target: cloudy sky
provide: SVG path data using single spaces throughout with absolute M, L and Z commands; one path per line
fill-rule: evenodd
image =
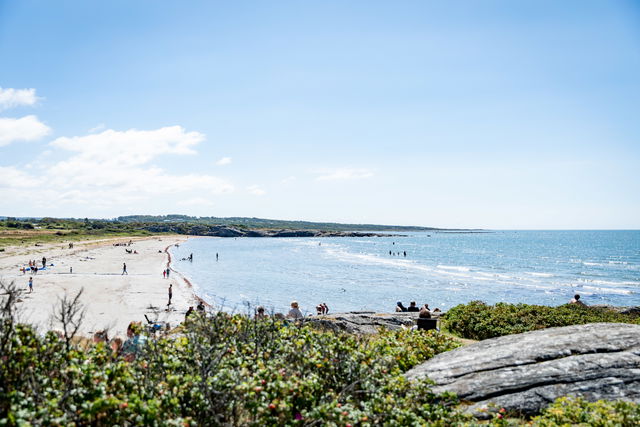
M 455 227 L 510 228 L 640 228 L 640 6 L 634 1 L 430 1 L 214 2 L 0 0 L 0 215 L 20 216 L 109 217 L 131 214 L 184 214 Z

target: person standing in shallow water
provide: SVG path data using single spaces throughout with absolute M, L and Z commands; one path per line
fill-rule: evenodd
M 217 262 L 219 258 L 219 254 L 217 253 L 216 253 L 216 260 Z
M 123 268 L 122 275 L 123 275 L 127 274 L 128 275 L 127 269 L 126 264 L 127 263 L 123 263 Z

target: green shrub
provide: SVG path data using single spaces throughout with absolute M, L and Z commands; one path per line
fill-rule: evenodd
M 403 372 L 427 358 L 458 346 L 456 342 L 433 331 L 384 331 L 377 336 L 363 337 L 318 330 L 313 327 L 269 320 L 256 322 L 244 316 L 219 313 L 212 316 L 194 316 L 179 335 L 149 340 L 144 352 L 134 362 L 126 362 L 102 344 L 84 350 L 68 345 L 69 341 L 53 333 L 38 335 L 31 327 L 14 323 L 11 316 L 4 315 L 0 330 L 1 361 L 0 366 L 0 425 L 123 425 L 127 424 L 164 425 L 378 425 L 458 424 L 470 419 L 456 411 L 457 399 L 451 394 L 434 395 L 426 381 L 411 383 L 402 376 Z
M 498 303 L 492 306 L 479 301 L 474 301 L 469 303 L 456 306 L 451 309 L 445 314 L 446 328 L 451 332 L 465 338 L 480 340 L 500 336 L 519 333 L 546 328 L 600 322 L 629 323 L 640 324 L 640 317 L 628 314 L 621 314 L 608 309 L 568 304 L 556 307 L 521 304 Z
M 533 418 L 532 425 L 538 427 L 565 426 L 573 425 L 607 427 L 634 427 L 640 425 L 640 405 L 628 402 L 618 401 L 599 401 L 591 403 L 580 398 L 570 398 L 565 397 L 558 399 L 543 412 L 540 416 Z

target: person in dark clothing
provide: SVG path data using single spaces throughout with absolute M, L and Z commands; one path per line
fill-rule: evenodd
M 420 310 L 417 306 L 415 301 L 411 301 L 410 304 L 410 305 L 407 309 L 408 312 L 419 312 Z
M 406 312 L 407 310 L 407 308 L 403 305 L 401 301 L 398 301 L 397 304 L 396 308 L 396 312 Z

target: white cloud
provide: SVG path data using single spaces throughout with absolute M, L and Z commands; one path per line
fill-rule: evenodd
M 326 170 L 318 173 L 322 174 L 315 179 L 318 181 L 330 181 L 347 180 L 364 179 L 372 177 L 374 175 L 372 171 L 368 169 L 344 168 L 338 168 L 340 169 Z
M 99 123 L 99 124 L 92 128 L 88 130 L 88 133 L 95 133 L 103 130 L 106 129 L 106 125 L 103 123 Z
M 29 89 L 18 89 L 8 88 L 4 89 L 0 87 L 0 111 L 20 106 L 31 106 L 35 104 L 38 99 L 33 88 Z
M 285 178 L 281 181 L 281 183 L 286 184 L 288 184 L 293 182 L 297 180 L 298 179 L 294 176 L 290 176 Z
M 51 146 L 78 153 L 73 159 L 83 163 L 100 162 L 102 166 L 123 167 L 130 167 L 147 163 L 159 155 L 166 154 L 195 154 L 193 147 L 205 139 L 204 135 L 198 132 L 186 132 L 181 126 L 172 126 L 149 131 L 144 131 L 133 129 L 126 131 L 107 130 L 97 134 L 92 134 L 80 137 L 64 137 L 58 138 L 51 143 Z
M 232 163 L 232 159 L 229 157 L 223 157 L 216 162 L 216 165 L 221 166 L 227 165 Z
M 24 117 L 16 119 L 14 118 L 6 118 L 0 117 L 0 146 L 4 146 L 16 141 L 31 141 L 39 139 L 47 135 L 51 132 L 50 128 L 38 120 L 37 116 L 29 115 Z
M 212 201 L 204 198 L 199 197 L 195 197 L 186 200 L 182 200 L 176 203 L 179 205 L 182 206 L 213 206 L 214 204 Z
M 266 191 L 265 191 L 257 185 L 252 185 L 247 187 L 247 190 L 250 194 L 258 196 L 261 196 L 266 194 Z
M 42 185 L 43 181 L 20 170 L 11 166 L 6 167 L 0 167 L 0 188 L 17 189 L 24 189 L 35 188 Z
M 58 138 L 50 143 L 57 157 L 67 152 L 68 157 L 55 163 L 35 162 L 29 172 L 15 177 L 16 170 L 10 167 L 0 171 L 0 181 L 5 175 L 14 176 L 7 186 L 16 189 L 20 184 L 25 188 L 39 189 L 38 203 L 45 206 L 57 206 L 61 203 L 71 205 L 86 205 L 94 209 L 144 207 L 151 201 L 163 200 L 171 204 L 175 199 L 194 202 L 191 198 L 199 197 L 206 200 L 206 196 L 234 192 L 234 186 L 226 180 L 210 175 L 197 173 L 177 174 L 149 164 L 160 155 L 186 155 L 195 154 L 194 147 L 205 138 L 200 132 L 187 132 L 177 125 L 148 131 L 134 130 L 123 131 L 107 130 L 99 134 Z

